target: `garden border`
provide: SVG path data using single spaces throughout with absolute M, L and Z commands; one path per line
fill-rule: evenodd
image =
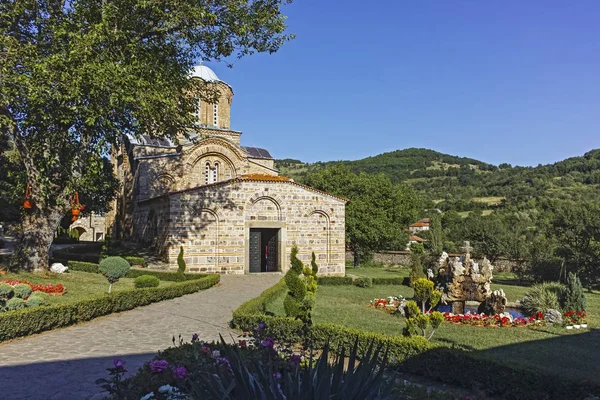
M 151 275 L 156 277 L 163 281 L 180 282 L 200 279 L 208 275 L 207 274 L 193 273 L 181 274 L 175 271 L 165 271 L 146 269 L 130 269 L 125 278 L 136 278 L 142 275 Z M 100 274 L 99 264 L 95 263 L 79 261 L 69 261 L 67 264 L 69 270 L 76 271 Z
M 160 301 L 179 297 L 212 287 L 220 281 L 220 275 L 216 274 L 204 275 L 197 279 L 174 283 L 164 287 L 121 290 L 110 294 L 102 294 L 71 303 L 48 306 L 41 306 L 28 309 L 4 312 L 0 314 L 0 342 L 82 322 L 91 320 L 95 318 L 117 312 L 126 311 Z

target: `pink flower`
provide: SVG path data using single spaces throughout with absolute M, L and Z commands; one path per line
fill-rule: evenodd
M 202 352 L 207 353 L 207 354 L 211 352 L 210 348 L 207 346 L 202 346 L 201 348 Z
M 247 348 L 247 344 L 246 340 L 239 340 L 239 344 L 240 348 L 245 349 Z
M 158 373 L 162 372 L 168 368 L 168 362 L 165 360 L 152 360 L 150 364 L 150 368 L 152 373 Z

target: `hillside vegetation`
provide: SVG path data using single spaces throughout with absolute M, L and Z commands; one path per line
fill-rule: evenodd
M 496 166 L 473 159 L 449 155 L 426 149 L 411 148 L 387 153 L 354 161 L 342 161 L 320 162 L 309 164 L 293 159 L 280 160 L 275 163 L 283 174 L 302 182 L 306 181 L 307 175 L 329 166 L 341 164 L 356 173 L 364 172 L 369 174 L 382 173 L 389 177 L 392 182 L 409 184 L 426 200 L 431 201 L 431 205 L 445 210 L 468 211 L 501 206 L 505 201 L 514 204 L 547 198 L 578 200 L 600 200 L 600 149 L 591 151 L 580 157 L 573 157 L 556 163 L 534 167 L 513 167 L 506 163 Z

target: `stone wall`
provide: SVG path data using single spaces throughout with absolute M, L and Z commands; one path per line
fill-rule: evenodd
M 208 186 L 173 194 L 167 197 L 142 202 L 136 213 L 135 232 L 148 230 L 150 210 L 155 210 L 155 215 L 164 222 L 156 222 L 157 226 L 166 226 L 167 233 L 162 247 L 172 270 L 177 268 L 176 259 L 182 245 L 189 271 L 243 274 L 249 271 L 249 228 L 280 228 L 280 246 L 279 263 L 284 272 L 289 268 L 289 256 L 292 246 L 297 245 L 299 249 L 299 257 L 305 264 L 309 264 L 312 252 L 316 254 L 320 275 L 345 275 L 344 255 L 345 243 L 345 201 L 290 182 L 256 181 L 243 181 Z M 137 240 L 142 241 L 147 235 L 136 233 Z M 164 210 L 168 203 L 169 213 Z

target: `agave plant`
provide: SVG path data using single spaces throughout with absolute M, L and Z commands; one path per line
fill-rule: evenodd
M 221 337 L 224 348 L 222 353 L 228 364 L 214 373 L 205 373 L 188 379 L 189 396 L 192 399 L 254 400 L 328 400 L 332 399 L 349 400 L 377 400 L 391 399 L 391 384 L 384 379 L 384 368 L 387 357 L 387 350 L 383 354 L 381 346 L 374 350 L 372 342 L 367 352 L 359 361 L 357 356 L 358 339 L 347 356 L 344 348 L 331 360 L 330 347 L 326 345 L 318 359 L 313 359 L 311 350 L 309 360 L 302 364 L 298 363 L 289 368 L 278 369 L 270 356 L 266 361 L 257 359 L 249 360 L 245 358 L 240 348 L 233 346 L 227 346 Z

